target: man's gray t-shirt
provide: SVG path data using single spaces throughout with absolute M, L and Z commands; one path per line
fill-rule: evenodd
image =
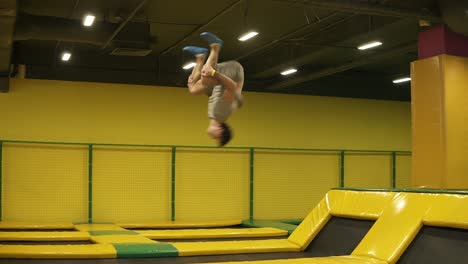
M 209 99 L 208 104 L 208 117 L 215 120 L 219 122 L 225 122 L 229 117 L 239 106 L 240 102 L 238 96 L 233 102 L 229 102 L 224 99 L 224 95 L 225 89 L 222 85 L 217 85 L 213 87 L 212 93 Z M 217 65 L 217 71 L 227 76 L 237 83 L 244 80 L 244 75 L 243 68 L 238 62 L 234 61 L 227 61 Z

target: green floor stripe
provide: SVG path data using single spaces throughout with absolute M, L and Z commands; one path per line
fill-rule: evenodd
M 172 244 L 166 243 L 162 243 L 134 244 L 130 243 L 128 244 L 113 244 L 117 252 L 118 258 L 140 258 L 163 257 L 178 257 L 178 250 Z
M 258 228 L 263 227 L 269 227 L 276 228 L 288 231 L 288 234 L 290 234 L 295 230 L 297 226 L 280 222 L 275 221 L 259 220 L 244 220 L 242 223 L 243 226 L 250 227 L 254 227 Z
M 97 230 L 95 231 L 89 231 L 89 233 L 91 236 L 95 236 L 112 235 L 139 235 L 137 232 L 128 230 Z

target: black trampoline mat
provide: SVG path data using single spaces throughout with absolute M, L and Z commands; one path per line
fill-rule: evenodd
M 235 261 L 271 260 L 276 259 L 283 259 L 306 258 L 324 256 L 345 255 L 349 255 L 359 243 L 374 223 L 374 221 L 332 217 L 329 221 L 309 246 L 304 252 L 266 253 L 225 255 L 203 256 L 181 257 L 155 258 L 125 259 L 87 259 L 83 260 L 77 259 L 64 260 L 18 259 L 0 259 L 0 264 L 83 264 L 148 264 L 152 263 L 165 264 L 201 263 Z
M 367 233 L 374 223 L 374 220 L 361 220 L 345 218 L 332 217 L 326 225 L 310 244 L 306 251 L 309 252 L 309 257 L 335 256 L 346 255 L 350 255 Z
M 397 263 L 398 264 L 464 264 L 468 263 L 468 230 L 442 227 L 423 226 L 423 227 Z

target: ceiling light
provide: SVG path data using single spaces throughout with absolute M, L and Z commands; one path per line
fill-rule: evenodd
M 288 69 L 282 72 L 281 71 L 281 75 L 287 75 L 292 74 L 298 71 L 296 70 L 298 69 L 290 68 L 292 69 Z
M 254 37 L 259 34 L 257 33 L 259 32 L 251 31 L 249 32 L 248 32 L 244 34 L 237 39 L 240 41 L 245 41 Z
M 63 52 L 62 55 L 61 60 L 64 61 L 69 61 L 69 60 L 71 57 L 71 53 L 67 52 Z
M 411 81 L 411 78 L 407 77 L 403 78 L 393 80 L 393 83 L 399 83 Z
M 192 68 L 197 64 L 194 62 L 190 62 L 186 63 L 184 66 L 183 64 L 183 69 L 187 70 Z
M 357 48 L 360 50 L 364 50 L 376 47 L 381 45 L 384 43 L 377 41 L 373 41 L 362 45 Z
M 92 26 L 93 22 L 94 24 L 95 16 L 93 15 L 87 14 L 89 15 L 85 15 L 85 17 L 83 19 L 83 25 L 87 27 Z

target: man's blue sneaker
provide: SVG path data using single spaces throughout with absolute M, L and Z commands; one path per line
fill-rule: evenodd
M 200 34 L 201 37 L 211 45 L 212 44 L 218 44 L 222 46 L 224 42 L 224 41 L 214 34 L 209 32 L 204 32 Z
M 183 51 L 188 52 L 196 56 L 197 55 L 207 55 L 208 53 L 208 49 L 200 47 L 192 46 L 187 46 L 183 48 Z

